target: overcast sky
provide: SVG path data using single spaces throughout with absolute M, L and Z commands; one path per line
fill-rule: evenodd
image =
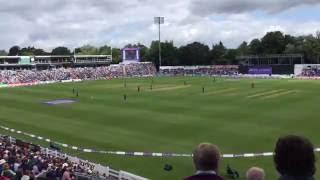
M 49 50 L 57 46 L 65 46 L 72 48 L 86 44 L 90 44 L 98 46 L 106 44 L 116 47 L 122 47 L 126 44 L 140 42 L 147 45 L 153 40 L 157 39 L 157 29 L 153 22 L 153 16 L 164 16 L 166 22 L 162 27 L 163 40 L 172 40 L 178 46 L 195 41 L 203 42 L 210 45 L 221 40 L 227 47 L 232 48 L 236 47 L 243 41 L 248 41 L 262 36 L 269 31 L 279 30 L 294 35 L 314 34 L 320 27 L 320 0 L 314 0 L 0 0 L 0 49 L 9 49 L 12 45 L 27 46 L 34 46 Z

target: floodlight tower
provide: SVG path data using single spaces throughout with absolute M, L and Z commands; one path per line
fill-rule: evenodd
M 159 39 L 158 43 L 159 47 L 159 68 L 160 68 L 162 63 L 161 60 L 162 62 L 161 53 L 161 24 L 164 24 L 164 17 L 154 17 L 154 23 L 157 24 L 158 24 L 159 33 L 158 36 L 159 34 Z

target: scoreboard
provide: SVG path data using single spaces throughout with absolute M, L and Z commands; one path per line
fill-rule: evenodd
M 123 64 L 124 63 L 139 62 L 140 62 L 140 49 L 138 48 L 126 48 L 122 49 Z

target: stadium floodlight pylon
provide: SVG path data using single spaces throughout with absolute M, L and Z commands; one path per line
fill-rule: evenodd
M 154 17 L 154 23 L 157 24 L 158 24 L 158 30 L 159 28 L 158 35 L 159 39 L 158 43 L 159 51 L 159 66 L 160 68 L 162 63 L 161 50 L 161 24 L 164 24 L 164 17 Z

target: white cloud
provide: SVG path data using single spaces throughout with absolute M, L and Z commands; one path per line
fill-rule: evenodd
M 195 14 L 203 16 L 217 13 L 218 14 L 241 13 L 250 12 L 258 10 L 264 11 L 270 13 L 276 13 L 290 9 L 294 7 L 305 5 L 311 5 L 320 4 L 320 0 L 192 0 L 190 7 L 191 11 Z
M 258 19 L 251 13 L 244 8 L 240 11 L 235 11 L 228 8 L 222 8 L 225 6 L 237 5 L 237 1 L 209 0 L 211 1 L 200 0 L 133 0 L 129 1 L 123 0 L 22 0 L 0 0 L 0 49 L 7 49 L 14 45 L 27 46 L 34 46 L 47 49 L 62 45 L 72 48 L 86 44 L 100 45 L 107 44 L 114 46 L 121 47 L 128 43 L 135 43 L 139 42 L 149 45 L 151 41 L 157 39 L 157 29 L 153 24 L 153 16 L 164 16 L 166 22 L 162 27 L 162 40 L 173 40 L 177 46 L 194 41 L 199 41 L 210 45 L 221 40 L 229 47 L 235 47 L 245 40 L 247 41 L 257 37 L 261 37 L 266 32 L 272 30 L 280 30 L 295 35 L 314 33 L 320 25 L 318 21 L 303 21 L 272 18 Z M 210 1 L 221 4 L 218 12 L 223 13 L 222 18 L 216 20 L 214 14 L 210 15 L 212 11 Z M 305 4 L 316 3 L 313 0 L 303 1 L 290 0 L 289 7 Z M 271 0 L 264 4 L 270 6 L 276 4 L 276 0 Z M 263 6 L 256 2 L 256 10 Z M 268 12 L 275 8 L 266 8 Z M 282 3 L 278 3 L 279 7 L 283 7 Z M 265 1 L 254 1 L 260 3 Z M 241 2 L 250 2 L 248 0 Z M 202 4 L 206 2 L 210 4 Z M 196 2 L 200 3 L 195 5 Z

